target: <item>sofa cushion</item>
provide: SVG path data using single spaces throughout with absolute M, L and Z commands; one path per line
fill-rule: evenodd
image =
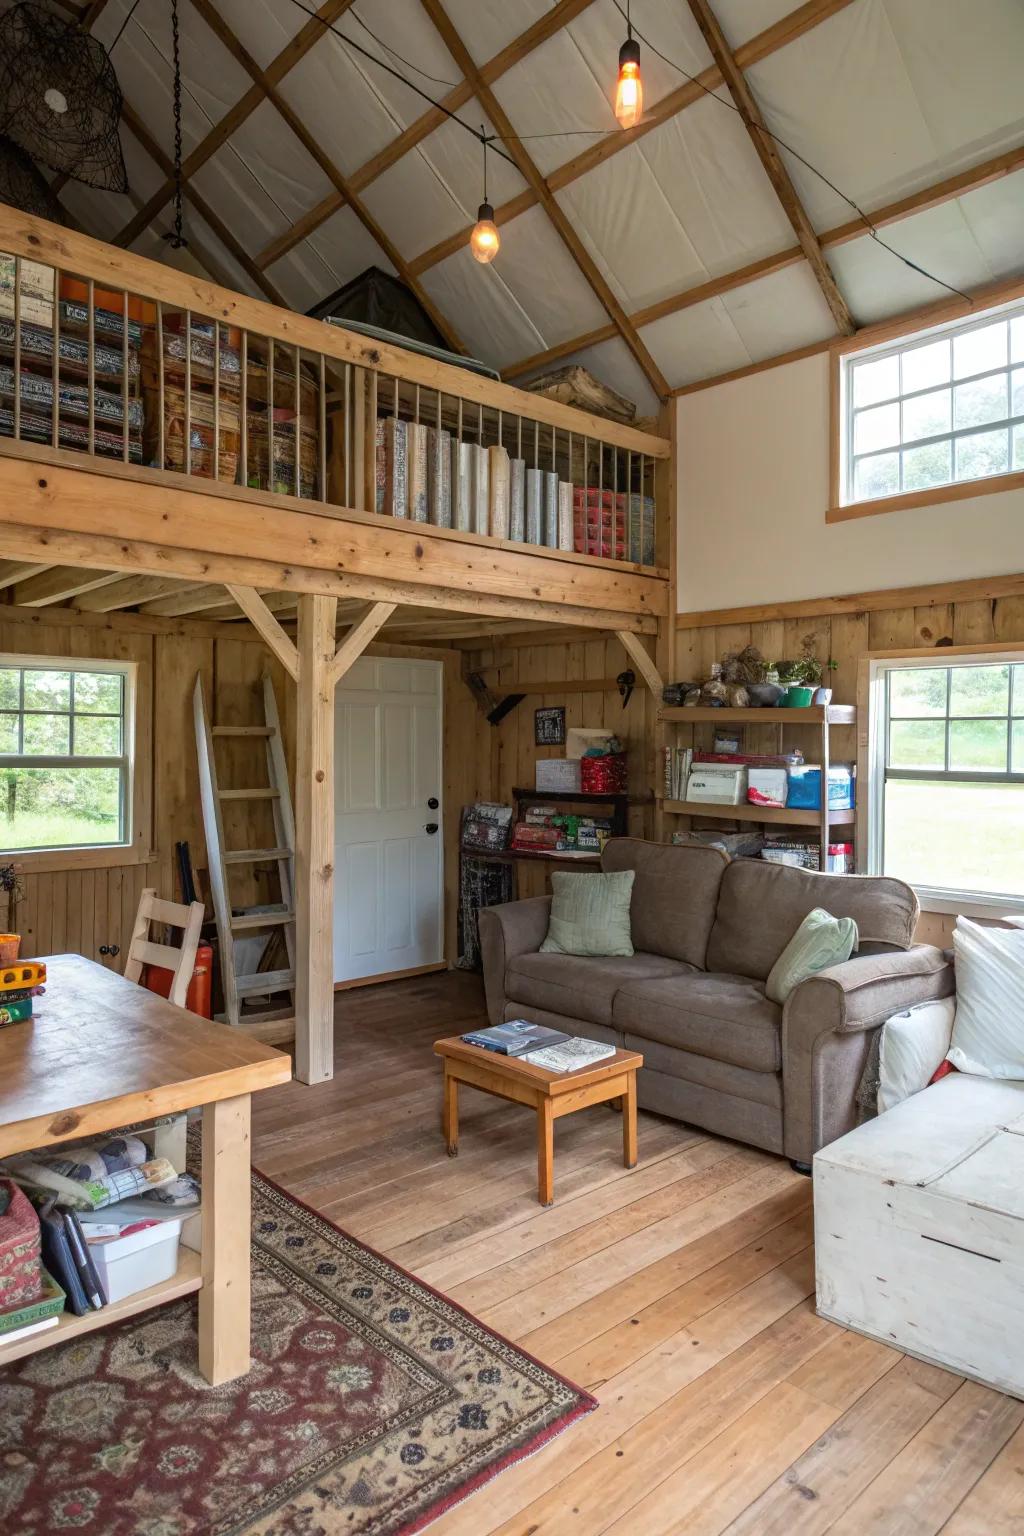
M 911 946 L 920 906 L 913 890 L 902 881 L 888 877 L 848 876 L 824 874 L 754 859 L 738 859 L 727 866 L 722 879 L 715 918 L 707 948 L 706 969 L 766 980 L 777 959 L 811 909 L 819 906 L 835 917 L 850 917 L 857 923 L 861 945 L 881 943 L 905 950 Z
M 729 860 L 720 850 L 698 845 L 669 845 L 628 838 L 614 838 L 607 843 L 602 855 L 602 870 L 611 871 L 635 870 L 630 916 L 633 947 L 651 954 L 662 955 L 702 968 L 705 964 L 708 939 L 714 920 L 720 885 Z
M 614 873 L 579 873 L 555 872 L 551 874 L 552 900 L 548 931 L 540 952 L 603 957 L 633 955 L 635 948 L 631 936 L 631 895 L 635 872 L 628 870 Z
M 506 994 L 509 1001 L 573 1018 L 581 1018 L 609 1026 L 613 1024 L 612 1007 L 616 992 L 625 982 L 640 982 L 654 978 L 687 973 L 691 968 L 678 961 L 640 952 L 620 957 L 585 957 L 541 952 L 519 955 L 509 962 L 506 972 Z
M 623 985 L 616 995 L 613 1011 L 614 1026 L 633 1035 L 753 1071 L 774 1072 L 781 1071 L 781 1008 L 766 998 L 764 984 L 745 976 L 694 971 L 687 974 Z

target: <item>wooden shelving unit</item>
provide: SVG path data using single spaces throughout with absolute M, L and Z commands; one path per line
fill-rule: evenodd
M 658 805 L 662 815 L 675 815 L 712 820 L 749 821 L 772 825 L 815 828 L 819 834 L 819 867 L 825 871 L 828 866 L 828 849 L 834 828 L 855 826 L 856 809 L 836 809 L 828 806 L 827 781 L 830 758 L 830 726 L 853 726 L 856 722 L 856 707 L 852 705 L 830 704 L 800 708 L 661 707 L 659 720 L 663 726 L 704 724 L 813 727 L 820 733 L 819 759 L 822 771 L 822 805 L 820 809 L 764 807 L 746 803 L 727 805 L 659 798 Z
M 4 1346 L 0 1339 L 0 1369 L 18 1359 L 58 1344 L 63 1344 L 78 1335 L 112 1324 L 150 1308 L 199 1290 L 202 1284 L 201 1258 L 198 1252 L 179 1246 L 178 1267 L 174 1277 L 79 1317 L 68 1310 L 60 1314 L 57 1325 Z

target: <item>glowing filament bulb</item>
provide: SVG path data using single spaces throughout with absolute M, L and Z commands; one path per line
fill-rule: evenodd
M 500 236 L 494 220 L 494 209 L 489 203 L 485 202 L 480 205 L 478 213 L 478 220 L 471 234 L 471 248 L 474 259 L 483 264 L 489 264 L 497 254 L 500 248 Z
M 619 56 L 619 70 L 614 109 L 616 118 L 623 129 L 630 129 L 640 121 L 643 110 L 643 90 L 639 64 L 640 60 L 639 45 L 631 36 L 621 46 Z

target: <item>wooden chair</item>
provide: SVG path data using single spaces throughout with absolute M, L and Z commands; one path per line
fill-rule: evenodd
M 174 975 L 169 996 L 171 1002 L 185 1008 L 188 986 L 193 974 L 200 933 L 205 915 L 204 903 L 196 901 L 188 905 L 167 901 L 158 897 L 155 889 L 147 888 L 142 891 L 124 970 L 125 979 L 139 983 L 143 965 L 153 965 L 170 970 Z M 152 920 L 183 931 L 181 948 L 149 940 L 149 926 Z

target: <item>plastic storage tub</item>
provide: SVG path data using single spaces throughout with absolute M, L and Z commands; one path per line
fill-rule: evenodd
M 177 1271 L 179 1239 L 184 1218 L 172 1218 L 125 1236 L 89 1245 L 89 1250 L 109 1302 L 115 1302 L 158 1283 L 171 1279 Z

